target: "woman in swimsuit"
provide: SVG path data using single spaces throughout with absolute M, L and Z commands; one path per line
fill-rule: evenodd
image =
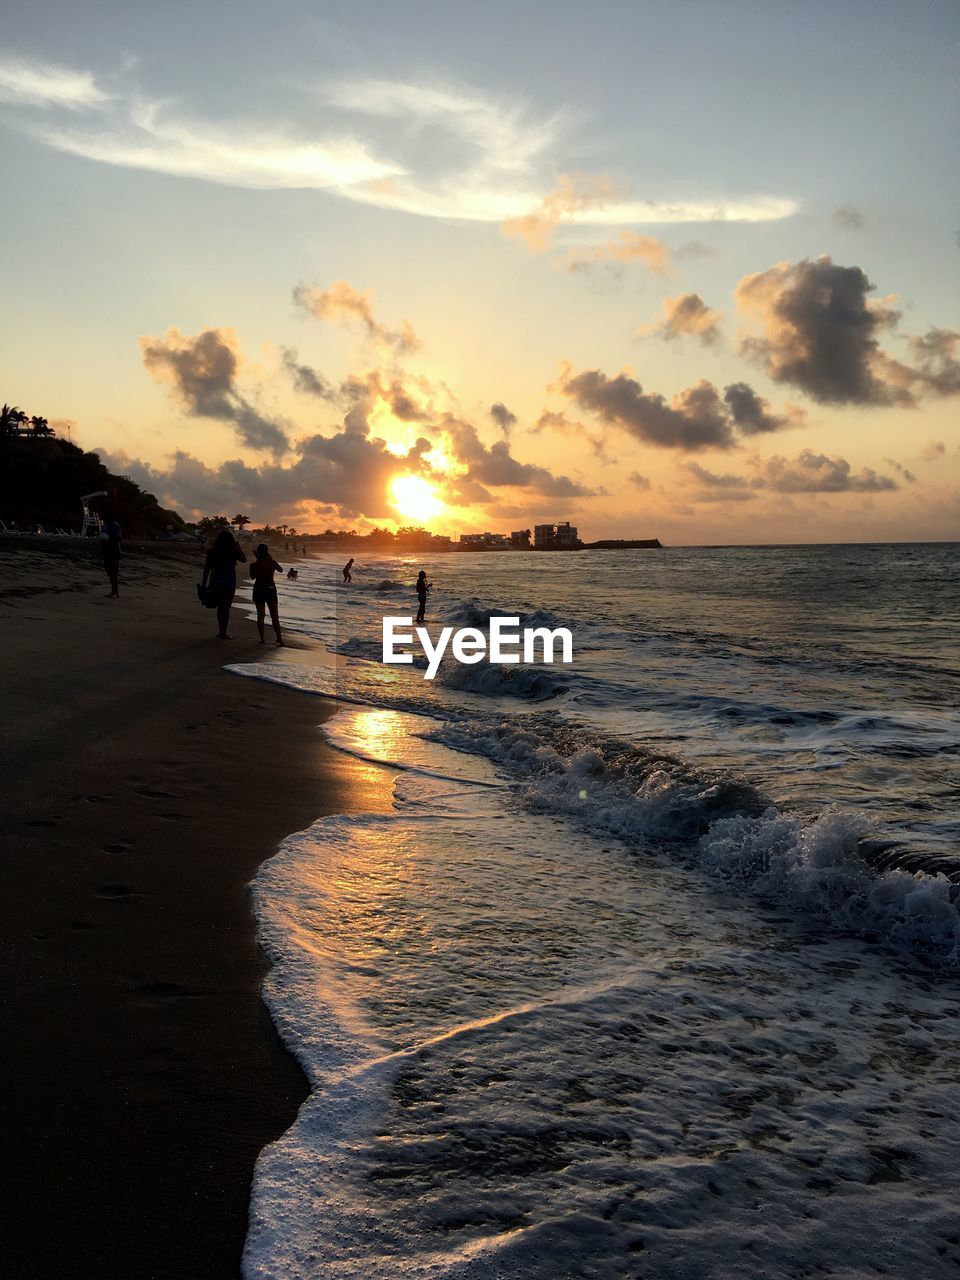
M 252 598 L 257 610 L 257 624 L 261 644 L 265 643 L 265 631 L 264 627 L 265 609 L 269 607 L 271 619 L 276 636 L 276 644 L 281 647 L 284 643 L 282 637 L 278 613 L 278 595 L 274 580 L 274 574 L 282 571 L 282 566 L 271 557 L 267 544 L 259 544 L 255 550 L 255 559 L 250 565 L 249 573 L 254 582 Z
M 418 597 L 418 611 L 416 619 L 417 624 L 424 622 L 427 594 L 433 584 L 426 581 L 426 573 L 422 569 L 419 573 L 416 586 L 416 590 Z
M 209 584 L 210 594 L 215 598 L 219 628 L 219 638 L 228 639 L 227 627 L 236 587 L 236 562 L 246 562 L 246 556 L 234 536 L 227 530 L 222 530 L 206 556 L 201 587 L 205 591 Z

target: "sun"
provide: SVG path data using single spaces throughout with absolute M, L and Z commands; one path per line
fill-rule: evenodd
M 436 492 L 434 486 L 420 476 L 413 474 L 407 474 L 394 477 L 389 486 L 391 506 L 403 517 L 423 523 L 439 515 L 445 508 L 445 504 Z

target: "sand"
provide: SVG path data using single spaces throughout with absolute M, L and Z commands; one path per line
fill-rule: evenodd
M 216 619 L 195 600 L 199 555 L 193 548 L 128 548 L 121 569 L 121 599 L 111 601 L 95 547 L 0 539 L 0 612 L 4 642 L 2 1006 L 6 1122 L 0 1274 L 6 1277 L 232 1277 L 238 1275 L 252 1169 L 260 1149 L 289 1126 L 307 1090 L 299 1068 L 280 1046 L 259 995 L 265 964 L 256 946 L 248 883 L 282 837 L 331 812 L 389 809 L 389 773 L 336 755 L 316 729 L 331 704 L 225 673 L 222 663 L 264 659 L 253 624 L 235 609 L 229 643 L 215 640 Z M 296 656 L 310 661 L 309 641 Z

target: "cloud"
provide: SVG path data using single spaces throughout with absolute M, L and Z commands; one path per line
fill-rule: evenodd
M 839 227 L 850 230 L 858 230 L 863 228 L 865 224 L 864 217 L 860 210 L 851 205 L 843 205 L 835 208 L 831 216 L 834 223 Z
M 512 429 L 518 421 L 516 415 L 512 412 L 501 402 L 496 402 L 490 406 L 489 412 L 490 416 L 497 424 L 505 436 L 509 436 Z
M 960 394 L 960 332 L 952 329 L 931 328 L 926 335 L 910 338 L 909 343 L 911 354 L 915 362 L 914 371 L 920 384 L 928 391 L 936 396 L 945 397 Z
M 762 462 L 755 459 L 751 475 L 712 472 L 693 462 L 684 463 L 684 470 L 699 486 L 698 501 L 749 501 L 764 491 L 784 494 L 857 492 L 872 493 L 893 491 L 899 487 L 895 480 L 867 468 L 855 473 L 845 458 L 833 458 L 804 449 L 794 461 L 778 455 Z M 909 476 L 897 463 L 891 463 L 905 478 Z
M 782 493 L 881 492 L 896 490 L 899 486 L 892 478 L 878 474 L 868 467 L 857 473 L 853 473 L 850 464 L 843 458 L 832 459 L 805 449 L 793 462 L 779 456 L 768 459 L 763 465 L 754 483 L 758 487 L 766 488 Z
M 520 462 L 512 456 L 506 441 L 499 441 L 488 447 L 480 439 L 474 425 L 452 417 L 447 417 L 442 426 L 448 437 L 453 458 L 467 467 L 469 476 L 474 481 L 485 486 L 513 486 L 528 489 L 545 496 L 562 497 L 574 497 L 589 496 L 596 492 L 564 475 L 556 476 L 545 467 Z
M 571 220 L 574 215 L 600 209 L 611 202 L 616 194 L 616 187 L 609 175 L 561 174 L 557 177 L 555 189 L 541 200 L 533 210 L 523 215 L 505 219 L 501 225 L 504 236 L 522 238 L 531 252 L 540 253 L 551 247 L 555 231 L 562 221 Z
M 662 319 L 654 324 L 640 329 L 641 334 L 654 334 L 665 340 L 673 340 L 686 336 L 696 337 L 704 346 L 716 345 L 722 338 L 720 327 L 722 313 L 707 306 L 696 292 L 665 298 L 661 305 Z
M 144 366 L 156 381 L 172 384 L 178 399 L 188 414 L 231 423 L 241 441 L 256 449 L 267 450 L 277 455 L 284 453 L 290 445 L 287 436 L 280 424 L 263 416 L 237 389 L 235 381 L 240 359 L 235 332 L 231 329 L 208 328 L 194 337 L 183 335 L 175 326 L 162 337 L 143 337 L 139 340 Z
M 766 221 L 790 216 L 796 209 L 795 202 L 768 197 L 736 202 L 716 201 L 656 202 L 622 200 L 612 178 L 606 174 L 560 173 L 556 179 L 554 190 L 531 205 L 522 214 L 510 213 L 500 224 L 504 235 L 523 239 L 532 252 L 543 252 L 551 247 L 556 230 L 562 224 L 580 223 L 593 225 L 725 221 Z M 666 250 L 659 242 L 643 243 L 646 239 L 624 231 L 603 256 L 620 261 L 642 258 L 648 262 L 665 261 Z
M 716 502 L 738 502 L 754 500 L 757 496 L 751 487 L 751 481 L 746 477 L 728 473 L 720 474 L 712 472 L 693 462 L 684 464 L 684 469 L 701 487 L 697 496 L 699 501 Z
M 946 447 L 945 442 L 931 439 L 924 446 L 921 452 L 921 459 L 928 462 L 936 461 L 946 455 Z
M 655 237 L 645 236 L 622 229 L 616 239 L 590 249 L 570 250 L 566 261 L 567 269 L 572 272 L 587 270 L 599 263 L 620 265 L 635 261 L 641 261 L 657 275 L 665 274 L 669 260 L 669 251 L 664 243 Z
M 745 339 L 741 349 L 757 360 L 774 381 L 795 385 L 821 403 L 873 405 L 913 404 L 908 384 L 915 376 L 880 349 L 877 335 L 896 324 L 899 316 L 886 299 L 874 301 L 867 297 L 874 287 L 861 268 L 836 266 L 828 256 L 792 264 L 784 261 L 766 271 L 741 278 L 735 293 L 738 306 L 758 321 L 764 334 Z
M 668 404 L 662 395 L 645 393 L 636 380 L 624 374 L 610 378 L 598 370 L 589 370 L 574 376 L 565 370 L 557 386 L 559 391 L 606 422 L 618 426 L 637 439 L 649 444 L 693 452 L 709 448 L 730 448 L 735 441 L 726 408 L 713 385 L 703 381 L 681 392 Z
M 283 366 L 290 375 L 296 389 L 303 394 L 313 396 L 331 403 L 337 403 L 340 398 L 340 391 L 331 384 L 316 370 L 310 366 L 299 362 L 298 352 L 292 348 L 282 348 Z
M 579 440 L 585 440 L 594 455 L 605 465 L 615 464 L 617 460 L 608 453 L 608 440 L 605 434 L 595 435 L 581 422 L 568 418 L 561 412 L 552 411 L 545 408 L 536 423 L 529 428 L 530 434 L 540 434 L 546 430 L 552 430 L 562 434 L 573 435 Z
M 364 142 L 336 136 L 308 139 L 239 121 L 226 124 L 174 115 L 165 103 L 130 100 L 111 113 L 109 121 L 92 130 L 57 125 L 32 129 L 40 139 L 55 149 L 103 163 L 251 189 L 338 189 L 354 183 L 382 181 L 402 172 L 394 164 L 373 158 Z
M 715 247 L 709 245 L 698 239 L 694 239 L 686 242 L 677 250 L 675 255 L 679 260 L 690 259 L 698 259 L 706 257 L 717 256 L 720 251 Z
M 389 483 L 396 475 L 429 471 L 422 458 L 432 445 L 425 439 L 418 440 L 405 454 L 398 456 L 381 439 L 369 436 L 364 424 L 353 422 L 331 436 L 316 434 L 297 443 L 297 457 L 292 463 L 252 466 L 236 458 L 212 468 L 186 451 L 176 452 L 168 469 L 155 468 L 137 460 L 107 455 L 104 460 L 122 465 L 123 471 L 158 495 L 162 503 L 185 508 L 194 515 L 208 514 L 231 506 L 259 512 L 257 519 L 268 519 L 273 512 L 321 505 L 343 517 L 392 518 L 395 514 L 388 501 Z
M 917 477 L 914 473 L 892 458 L 884 458 L 884 460 L 907 484 L 912 484 L 917 482 Z
M 778 431 L 804 425 L 806 415 L 804 411 L 794 406 L 788 406 L 784 415 L 777 415 L 771 412 L 768 402 L 757 394 L 748 384 L 740 382 L 726 386 L 724 393 L 724 399 L 730 410 L 733 422 L 740 433 L 747 436 Z
M 74 110 L 97 108 L 109 101 L 109 95 L 99 88 L 93 75 L 85 71 L 78 71 L 55 64 L 8 55 L 0 55 L 0 102 L 20 106 L 36 106 L 64 108 Z
M 268 125 L 253 119 L 215 120 L 169 101 L 169 95 L 126 94 L 108 99 L 89 72 L 7 57 L 0 65 L 0 101 L 15 107 L 57 109 L 103 108 L 97 125 L 80 128 L 57 119 L 45 124 L 30 119 L 20 126 L 52 148 L 101 163 L 253 189 L 321 189 L 348 200 L 427 217 L 497 223 L 526 217 L 542 204 L 542 188 L 530 185 L 530 175 L 554 166 L 570 112 L 558 110 L 535 117 L 521 101 L 503 99 L 462 85 L 349 77 L 301 86 L 316 126 L 310 134 L 297 124 Z M 798 208 L 794 200 L 768 195 L 732 199 L 621 201 L 566 212 L 565 220 L 602 225 L 704 221 L 766 221 L 790 216 Z
M 411 326 L 405 320 L 399 329 L 392 330 L 378 322 L 374 316 L 371 290 L 357 291 L 344 280 L 335 283 L 326 291 L 317 286 L 297 285 L 293 291 L 294 303 L 317 318 L 340 322 L 359 321 L 370 337 L 401 354 L 412 352 L 421 345 Z
M 628 478 L 633 485 L 640 491 L 649 491 L 651 487 L 651 482 L 649 478 L 635 471 L 630 473 Z

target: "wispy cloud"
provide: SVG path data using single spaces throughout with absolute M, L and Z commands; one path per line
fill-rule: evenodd
M 73 109 L 95 108 L 109 102 L 109 96 L 97 85 L 95 77 L 87 71 L 78 71 L 55 64 L 0 53 L 0 103 L 28 106 L 49 106 Z
M 565 113 L 534 112 L 525 104 L 457 85 L 349 78 L 303 91 L 312 97 L 309 129 L 302 108 L 288 125 L 266 127 L 254 119 L 214 120 L 191 111 L 186 105 L 134 93 L 106 95 L 90 72 L 8 57 L 0 60 L 0 102 L 13 107 L 103 108 L 96 122 L 81 127 L 65 118 L 25 119 L 21 126 L 51 147 L 102 163 L 254 189 L 322 189 L 354 201 L 423 216 L 499 223 L 543 217 L 544 188 L 562 150 Z M 675 201 L 630 200 L 610 190 L 599 200 L 576 200 L 559 210 L 557 221 L 603 226 L 682 222 L 761 221 L 789 216 L 797 209 L 793 200 L 773 196 Z
M 347 138 L 329 137 L 313 141 L 237 124 L 226 125 L 176 116 L 162 103 L 128 103 L 124 117 L 115 116 L 108 125 L 91 130 L 58 125 L 36 129 L 37 136 L 58 150 L 108 164 L 256 189 L 285 188 L 338 188 L 349 183 L 383 181 L 401 172 L 396 166 L 373 157 L 363 143 Z
M 338 281 L 325 291 L 318 286 L 297 285 L 292 293 L 295 304 L 317 318 L 338 322 L 358 321 L 369 337 L 400 354 L 412 352 L 421 345 L 410 324 L 404 320 L 399 329 L 392 330 L 378 321 L 374 313 L 371 290 L 356 290 L 346 281 Z

